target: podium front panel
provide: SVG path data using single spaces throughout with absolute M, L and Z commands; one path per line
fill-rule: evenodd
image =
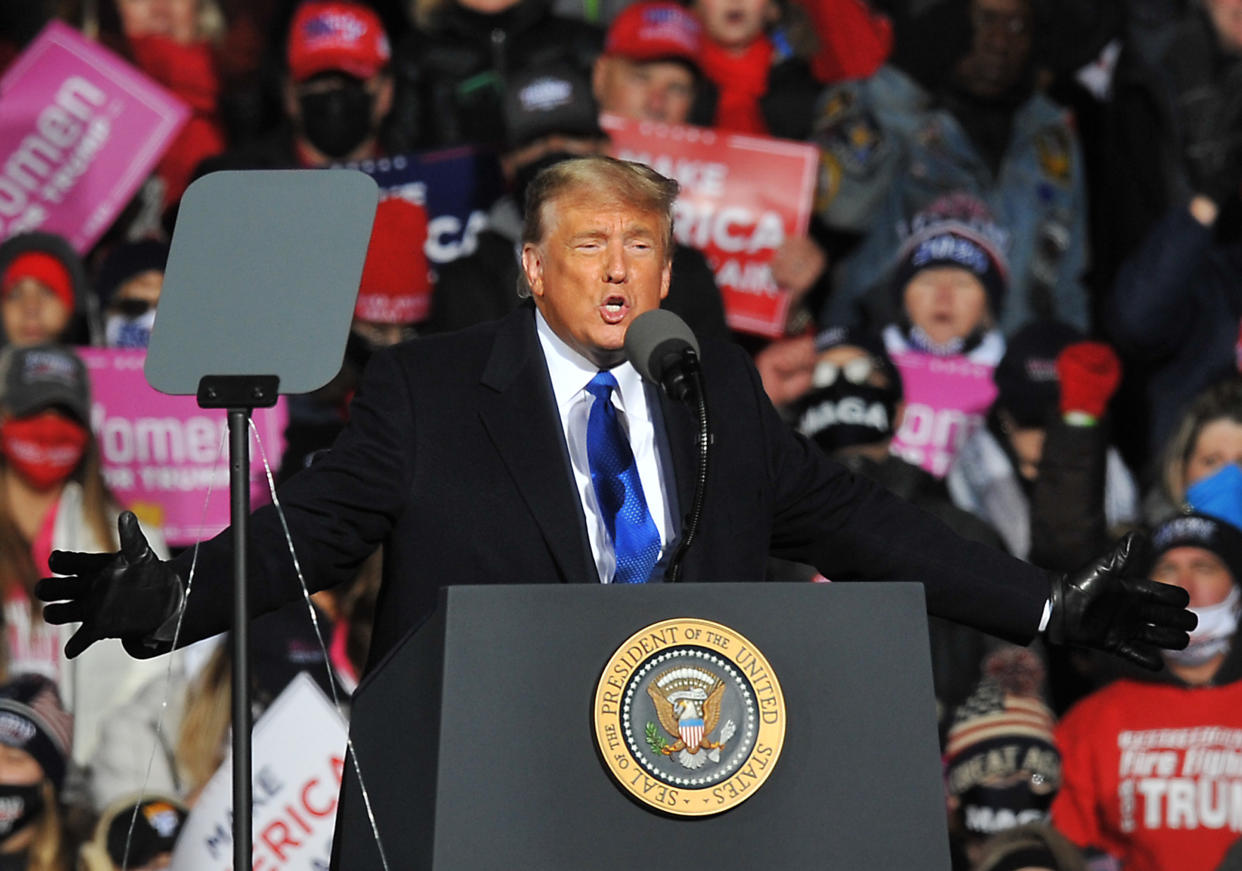
M 671 586 L 514 585 L 448 588 L 438 617 L 399 644 L 357 691 L 350 728 L 390 867 L 461 871 L 529 869 L 796 869 L 948 869 L 948 846 L 923 593 L 919 584 L 690 584 Z M 626 638 L 646 626 L 672 617 L 716 621 L 747 637 L 767 658 L 782 685 L 787 719 L 783 750 L 767 781 L 746 801 L 717 816 L 686 818 L 660 813 L 632 798 L 615 782 L 598 755 L 592 719 L 594 693 L 603 668 Z M 352 771 L 347 770 L 336 852 L 341 869 L 382 869 Z

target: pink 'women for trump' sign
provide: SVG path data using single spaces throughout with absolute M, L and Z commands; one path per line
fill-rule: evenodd
M 190 114 L 185 104 L 132 66 L 61 22 L 49 23 L 0 79 L 0 240 L 21 232 L 38 230 L 60 234 L 80 253 L 88 250 L 106 230 L 150 172 Z
M 996 396 L 992 365 L 974 362 L 962 355 L 942 357 L 911 351 L 901 351 L 890 354 L 902 377 L 905 408 L 901 426 L 892 443 L 892 452 L 938 477 L 944 477 L 959 448 L 972 433 L 982 425 L 986 414 Z
M 705 128 L 634 121 L 604 114 L 600 122 L 611 138 L 614 156 L 643 163 L 680 182 L 681 190 L 674 211 L 676 241 L 702 251 L 713 270 L 723 297 L 729 327 L 772 337 L 783 336 L 791 299 L 772 279 L 770 262 L 787 237 L 805 235 L 809 224 L 819 152 L 811 145 L 772 138 L 735 134 Z
M 78 348 L 90 376 L 92 396 L 91 426 L 99 445 L 105 482 L 122 505 L 133 510 L 146 522 L 161 526 L 170 546 L 187 545 L 220 532 L 229 522 L 229 469 L 226 438 L 227 422 L 225 411 L 200 409 L 192 396 L 168 396 L 147 385 L 144 374 L 145 350 Z M 274 408 L 255 409 L 253 419 L 264 453 L 252 447 L 251 498 L 255 506 L 271 501 L 262 458 L 265 454 L 275 473 L 283 451 L 287 411 L 283 397 Z

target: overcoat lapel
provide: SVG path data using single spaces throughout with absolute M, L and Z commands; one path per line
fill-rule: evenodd
M 538 524 L 563 580 L 578 582 L 599 582 L 587 535 L 581 504 L 573 487 L 573 476 L 545 360 L 538 343 L 531 306 L 524 306 L 501 324 L 491 355 L 483 371 L 480 412 L 483 425 L 514 480 L 524 502 Z M 549 579 L 515 578 L 514 581 L 540 581 Z

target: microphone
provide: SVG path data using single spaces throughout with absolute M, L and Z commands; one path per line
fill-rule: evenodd
M 655 309 L 639 315 L 628 328 L 624 344 L 627 358 L 643 378 L 662 387 L 672 399 L 683 401 L 692 393 L 699 370 L 699 347 L 697 339 L 686 323 L 678 315 L 663 309 Z
M 671 399 L 687 402 L 697 422 L 697 448 L 698 458 L 693 496 L 683 524 L 680 539 L 665 571 L 665 580 L 670 583 L 680 581 L 682 562 L 696 537 L 702 514 L 709 468 L 710 422 L 699 359 L 699 349 L 697 338 L 681 318 L 667 310 L 654 309 L 637 317 L 627 331 L 624 346 L 627 358 L 644 379 L 661 386 Z

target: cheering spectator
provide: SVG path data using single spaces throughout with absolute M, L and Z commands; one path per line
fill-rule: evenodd
M 1237 835 L 1233 825 L 1242 778 L 1235 765 L 1242 734 L 1238 714 L 1242 707 L 1242 647 L 1235 645 L 1242 560 L 1242 532 L 1222 521 L 1202 514 L 1175 515 L 1158 526 L 1151 537 L 1155 553 L 1148 576 L 1186 588 L 1199 622 L 1185 651 L 1164 651 L 1165 669 L 1153 680 L 1122 679 L 1080 701 L 1064 716 L 1056 735 L 1063 757 L 1063 786 L 1052 807 L 1053 824 L 1078 846 L 1100 848 L 1119 859 L 1127 871 L 1213 871 Z
M 116 521 L 120 510 L 108 492 L 100 470 L 99 450 L 89 426 L 90 398 L 86 369 L 80 359 L 66 348 L 46 345 L 22 348 L 9 347 L 0 352 L 0 503 L 0 594 L 3 598 L 9 674 L 35 672 L 55 681 L 78 723 L 73 751 L 75 760 L 84 763 L 93 746 L 101 717 L 149 676 L 162 670 L 157 664 L 137 662 L 126 655 L 119 644 L 102 646 L 97 653 L 69 661 L 63 657 L 64 632 L 42 621 L 42 611 L 30 593 L 37 578 L 47 575 L 51 550 L 81 547 L 96 553 L 116 548 Z M 166 552 L 157 529 L 150 529 L 155 549 Z
M 795 55 L 785 39 L 771 37 L 768 32 L 779 7 L 770 0 L 695 0 L 690 6 L 703 23 L 706 37 L 701 46 L 700 64 L 718 91 L 713 126 L 730 131 L 770 135 L 803 140 L 810 134 L 812 113 L 821 88 L 805 61 Z
M 1042 696 L 1044 670 L 1038 656 L 1031 650 L 1008 645 L 989 654 L 983 665 L 984 678 L 972 695 L 954 713 L 946 741 L 944 758 L 951 826 L 972 866 L 979 863 L 987 838 L 1017 826 L 1047 821 L 1050 806 L 1061 784 L 1061 758 L 1054 740 L 1055 721 Z
M 1038 92 L 1032 52 L 1035 20 L 1029 0 L 970 0 L 970 20 L 959 23 L 974 39 L 961 40 L 956 20 L 949 20 L 946 32 L 918 26 L 916 39 L 935 56 L 906 66 L 927 66 L 918 74 L 887 64 L 871 77 L 830 89 L 820 101 L 815 138 L 823 150 L 818 211 L 825 223 L 836 229 L 864 234 L 859 246 L 834 269 L 834 287 L 821 317 L 822 323 L 881 324 L 889 318 L 881 276 L 899 242 L 898 231 L 933 200 L 952 190 L 968 190 L 987 203 L 1008 235 L 1009 289 L 998 325 L 1008 336 L 1031 319 L 1054 317 L 1085 330 L 1089 320 L 1088 296 L 1079 278 L 1087 265 L 1085 180 L 1076 135 L 1067 113 Z M 936 11 L 958 7 L 954 4 L 936 4 Z
M 191 115 L 157 165 L 156 173 L 163 185 L 162 206 L 166 209 L 179 201 L 198 163 L 225 150 L 226 138 L 218 113 L 221 84 L 215 48 L 224 36 L 224 18 L 216 0 L 157 0 L 105 0 L 99 7 L 101 41 L 128 57 L 145 73 L 167 88 L 188 105 Z
M 1082 335 L 1069 325 L 1046 321 L 1030 324 L 1015 335 L 992 376 L 998 391 L 983 428 L 973 433 L 959 453 L 948 476 L 949 489 L 958 505 L 982 517 L 1000 532 L 1012 553 L 1048 568 L 1067 570 L 1081 564 L 1139 517 L 1137 486 L 1117 451 L 1110 447 L 1103 420 L 1108 402 L 1120 378 L 1119 362 L 1106 344 L 1079 341 Z
M 164 871 L 171 868 L 172 852 L 188 814 L 187 808 L 173 797 L 147 792 L 138 801 L 131 797 L 117 801 L 105 809 L 97 823 L 92 840 L 82 845 L 80 853 L 80 871 Z
M 428 0 L 414 5 L 415 27 L 398 46 L 393 60 L 397 87 L 392 121 L 393 139 L 400 151 L 471 144 L 499 148 L 512 141 L 506 134 L 504 104 L 516 75 L 561 64 L 586 77 L 601 48 L 601 29 L 577 19 L 561 17 L 551 12 L 552 0 Z
M 109 347 L 144 348 L 148 346 L 163 282 L 169 249 L 167 243 L 159 240 L 148 239 L 121 243 L 109 251 L 101 264 L 96 284 L 96 291 L 103 320 L 104 344 Z
M 979 425 L 994 396 L 992 372 L 1004 353 L 1005 341 L 994 325 L 1006 298 L 1008 267 L 1001 248 L 1002 235 L 984 204 L 968 195 L 956 194 L 938 200 L 916 218 L 915 230 L 900 248 L 892 272 L 890 291 L 901 314 L 883 332 L 884 344 L 902 374 L 906 404 L 904 423 L 894 442 L 895 451 L 942 478 L 958 448 Z
M 86 274 L 82 261 L 61 236 L 42 232 L 32 232 L 13 236 L 0 243 L 0 321 L 3 325 L 5 339 L 10 345 L 27 346 L 51 342 L 74 344 L 90 344 L 93 333 Z
M 343 162 L 373 158 L 388 150 L 381 141 L 381 126 L 392 106 L 393 84 L 389 69 L 391 53 L 387 35 L 377 14 L 369 6 L 344 0 L 310 0 L 297 8 L 288 30 L 285 55 L 286 69 L 283 91 L 284 124 L 274 134 L 201 163 L 196 174 L 225 169 L 320 168 Z
M 1184 413 L 1170 438 L 1165 443 L 1161 456 L 1159 486 L 1148 495 L 1144 509 L 1149 518 L 1163 516 L 1191 502 L 1191 489 L 1198 486 L 1195 495 L 1200 510 L 1220 516 L 1236 525 L 1242 522 L 1242 510 L 1235 506 L 1242 504 L 1242 423 L 1242 381 L 1234 377 L 1213 385 L 1196 396 Z
M 0 731 L 0 808 L 0 866 L 17 871 L 70 871 L 72 858 L 63 821 L 64 812 L 59 796 L 65 782 L 74 730 L 74 718 L 64 709 L 54 684 L 44 677 L 26 674 L 18 676 L 0 687 L 0 713 L 7 727 Z
M 850 470 L 875 481 L 897 495 L 939 518 L 962 537 L 1003 548 L 1001 538 L 982 520 L 952 504 L 943 481 L 891 452 L 892 440 L 899 427 L 902 413 L 902 384 L 899 374 L 879 339 L 840 327 L 827 329 L 816 337 L 811 390 L 786 409 L 796 428 Z M 940 710 L 946 714 L 965 699 L 980 678 L 980 665 L 987 650 L 1000 643 L 981 632 L 929 615 L 934 688 Z M 806 579 L 806 571 L 791 578 Z
M 1142 455 L 1162 444 L 1172 431 L 1188 395 L 1194 395 L 1238 370 L 1240 328 L 1242 324 L 1242 245 L 1236 232 L 1217 233 L 1221 208 L 1206 196 L 1197 196 L 1167 212 L 1121 265 L 1106 306 L 1102 327 L 1145 375 L 1139 386 L 1143 401 L 1131 412 L 1146 425 L 1136 427 L 1135 451 Z M 1235 207 L 1242 205 L 1236 193 L 1231 198 Z
M 1172 210 L 1180 210 L 1198 195 L 1224 210 L 1217 233 L 1222 242 L 1235 239 L 1242 224 L 1239 191 L 1242 186 L 1242 26 L 1234 0 L 1203 0 L 1199 2 L 1151 4 L 1163 13 L 1157 27 L 1146 25 L 1151 34 L 1133 33 L 1117 64 L 1112 96 L 1095 146 L 1099 157 L 1093 166 L 1091 207 L 1094 213 L 1093 255 L 1105 280 L 1111 280 L 1122 262 L 1136 252 L 1153 226 Z M 1150 10 L 1128 16 L 1144 23 L 1154 18 Z

